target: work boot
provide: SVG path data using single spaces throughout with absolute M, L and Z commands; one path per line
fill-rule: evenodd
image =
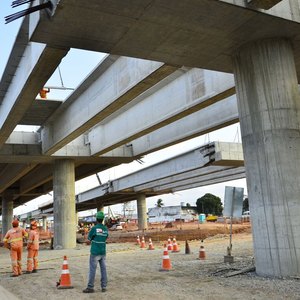
M 33 273 L 37 273 L 38 272 L 37 269 L 35 269 L 31 272 Z
M 88 287 L 82 291 L 84 292 L 82 293 L 94 293 L 94 289 L 92 288 L 88 288 Z
M 102 292 L 106 292 L 108 290 L 106 288 L 102 288 Z

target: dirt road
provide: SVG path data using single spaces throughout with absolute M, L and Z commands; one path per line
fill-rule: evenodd
M 188 242 L 192 254 L 185 254 L 184 242 L 180 242 L 181 252 L 169 254 L 172 265 L 172 270 L 168 272 L 160 272 L 162 261 L 163 250 L 162 243 L 154 242 L 155 250 L 141 249 L 133 243 L 108 243 L 107 266 L 108 270 L 109 282 L 107 293 L 101 293 L 99 281 L 99 270 L 97 271 L 96 284 L 96 292 L 92 294 L 83 294 L 82 290 L 87 286 L 89 247 L 85 245 L 78 245 L 77 249 L 65 250 L 40 250 L 40 270 L 38 274 L 23 275 L 17 278 L 10 278 L 10 267 L 9 254 L 6 249 L 0 248 L 0 272 L 1 285 L 20 299 L 41 299 L 45 300 L 74 299 L 108 299 L 112 300 L 139 299 L 163 300 L 176 299 L 300 299 L 300 281 L 296 279 L 270 279 L 257 277 L 253 272 L 231 277 L 225 277 L 234 271 L 248 268 L 253 266 L 252 237 L 250 233 L 242 233 L 233 235 L 233 254 L 235 262 L 231 264 L 224 264 L 224 257 L 229 241 L 228 235 L 220 234 L 213 237 L 208 237 L 204 242 L 206 254 L 206 260 L 198 260 L 200 241 L 196 240 Z M 58 290 L 55 285 L 61 275 L 61 269 L 64 255 L 67 255 L 73 288 L 68 290 Z M 25 263 L 25 251 L 23 263 Z

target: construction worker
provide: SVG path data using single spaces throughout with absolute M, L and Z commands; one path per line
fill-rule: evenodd
M 30 230 L 27 245 L 28 254 L 27 257 L 27 269 L 26 273 L 28 274 L 37 272 L 38 265 L 38 261 L 39 241 L 39 233 L 37 229 L 37 223 L 34 219 L 34 221 L 31 221 L 30 228 Z
M 101 284 L 102 292 L 106 292 L 107 281 L 106 264 L 106 241 L 108 237 L 108 230 L 106 226 L 102 224 L 104 219 L 104 213 L 100 210 L 96 215 L 97 224 L 92 227 L 88 235 L 88 240 L 87 244 L 91 244 L 89 266 L 89 276 L 87 288 L 83 290 L 83 293 L 94 293 L 94 284 L 96 272 L 98 261 L 100 265 L 101 277 Z
M 19 223 L 18 219 L 14 219 L 12 222 L 13 229 L 12 227 L 6 234 L 3 240 L 4 243 L 4 247 L 9 248 L 10 252 L 12 268 L 13 275 L 12 273 L 11 277 L 16 277 L 22 274 L 22 265 L 21 260 L 22 262 L 23 241 L 23 237 L 27 238 L 28 237 L 28 233 L 24 229 L 19 227 Z
M 43 99 L 47 99 L 47 93 L 51 92 L 50 91 L 50 89 L 48 88 L 42 88 L 39 93 L 41 98 Z

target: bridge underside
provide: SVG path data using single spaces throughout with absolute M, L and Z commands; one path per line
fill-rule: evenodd
M 200 1 L 195 0 L 191 1 L 173 0 L 171 6 L 169 1 L 155 1 L 151 0 L 130 2 L 120 0 L 116 0 L 107 5 L 106 1 L 93 0 L 87 2 L 67 0 L 62 0 L 58 5 L 50 22 L 48 13 L 36 14 L 30 34 L 33 41 L 40 42 L 56 47 L 71 47 L 140 58 L 162 62 L 179 66 L 187 66 L 233 73 L 232 56 L 241 45 L 252 41 L 281 36 L 293 40 L 296 66 L 300 77 L 300 24 L 275 16 L 251 9 L 221 1 L 204 0 Z

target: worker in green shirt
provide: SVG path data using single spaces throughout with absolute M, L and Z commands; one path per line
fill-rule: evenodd
M 106 260 L 106 241 L 108 237 L 108 230 L 106 226 L 102 224 L 104 219 L 104 214 L 102 211 L 98 211 L 96 215 L 97 224 L 92 227 L 88 235 L 88 244 L 91 244 L 90 252 L 89 269 L 89 276 L 87 288 L 83 290 L 83 293 L 94 293 L 94 287 L 95 275 L 97 267 L 97 263 L 99 262 L 101 274 L 101 286 L 102 292 L 106 292 L 107 283 Z

